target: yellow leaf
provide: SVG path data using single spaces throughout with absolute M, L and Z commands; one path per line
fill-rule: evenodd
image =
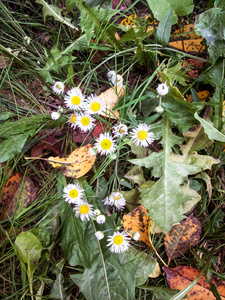
M 99 95 L 99 98 L 101 98 L 103 107 L 103 111 L 102 115 L 106 116 L 110 116 L 112 118 L 119 118 L 120 116 L 118 111 L 112 111 L 113 107 L 117 104 L 119 99 L 123 97 L 125 93 L 125 86 L 116 86 L 118 87 L 113 87 L 107 90 Z
M 120 25 L 124 26 L 127 29 L 132 28 L 136 29 L 137 26 L 136 25 L 138 22 L 137 15 L 133 14 L 129 16 L 121 21 Z M 155 26 L 159 23 L 158 22 L 154 20 L 154 25 L 153 27 L 153 23 L 149 23 L 149 25 L 147 29 L 147 32 L 153 31 L 155 27 L 156 29 L 157 27 Z M 147 19 L 152 16 L 149 14 L 147 14 L 143 17 L 139 17 L 139 19 Z
M 197 92 L 198 95 L 201 102 L 206 102 L 204 101 L 208 98 L 209 94 L 209 91 L 205 90 L 203 91 Z M 190 102 L 192 102 L 192 100 L 191 93 L 190 95 L 186 95 L 186 100 Z
M 171 38 L 173 38 L 173 40 L 179 40 L 186 39 L 184 40 L 194 39 L 198 39 L 201 37 L 195 33 L 194 30 L 194 24 L 188 24 L 179 29 L 175 31 L 171 34 Z
M 96 157 L 96 155 L 91 155 L 90 153 L 91 145 L 89 144 L 85 146 L 84 146 L 73 151 L 69 156 L 64 158 L 56 157 L 50 157 L 47 159 L 50 164 L 55 168 L 61 168 L 63 174 L 68 177 L 75 178 L 79 178 L 86 174 L 91 168 L 95 161 Z
M 170 42 L 167 44 L 171 47 L 181 51 L 192 53 L 196 54 L 199 53 L 203 52 L 205 50 L 205 46 L 200 43 L 203 41 L 203 38 L 200 38 L 198 39 L 181 40 L 177 41 Z

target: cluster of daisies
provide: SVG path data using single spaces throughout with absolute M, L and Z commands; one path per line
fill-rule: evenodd
M 88 202 L 84 200 L 84 191 L 79 184 L 69 184 L 64 187 L 63 192 L 63 197 L 65 200 L 67 202 L 74 205 L 74 210 L 76 218 L 80 217 L 81 221 L 90 221 L 90 218 L 94 220 L 99 224 L 104 224 L 106 219 L 99 209 L 93 209 L 93 205 L 89 204 Z M 130 244 L 129 242 L 130 238 L 125 231 L 121 232 L 116 230 L 112 236 L 108 236 L 107 240 L 108 242 L 107 246 L 110 247 L 110 251 L 116 253 L 122 253 L 128 250 Z M 126 201 L 123 196 L 120 192 L 113 192 L 110 196 L 103 200 L 103 204 L 111 206 L 113 205 L 119 210 L 124 209 Z M 94 234 L 99 241 L 104 238 L 104 231 L 98 231 Z M 133 240 L 138 240 L 140 236 L 139 232 L 135 232 L 132 236 Z
M 68 91 L 64 97 L 65 106 L 74 112 L 69 117 L 67 121 L 73 129 L 79 128 L 85 132 L 92 130 L 96 125 L 94 116 L 103 114 L 104 109 L 101 98 L 94 94 L 92 94 L 87 97 L 83 95 L 80 89 L 76 87 Z M 127 125 L 120 123 L 113 127 L 113 136 L 108 132 L 100 134 L 100 135 L 95 142 L 94 147 L 100 155 L 106 155 L 114 153 L 117 147 L 115 137 L 121 138 L 129 134 L 133 142 L 137 146 L 141 146 L 146 147 L 153 142 L 155 138 L 154 134 L 150 130 L 150 126 L 144 123 L 140 124 L 129 132 Z M 84 191 L 79 184 L 67 184 L 63 190 L 63 197 L 68 203 L 73 204 L 74 208 L 75 216 L 83 221 L 95 220 L 99 224 L 103 224 L 107 218 L 97 209 L 93 210 L 93 205 L 89 204 L 84 198 Z M 107 238 L 108 243 L 107 246 L 110 247 L 110 251 L 116 253 L 121 253 L 129 249 L 130 242 L 130 238 L 126 232 L 115 231 L 113 235 Z M 117 211 L 122 211 L 125 207 L 126 201 L 121 192 L 112 192 L 110 196 L 105 198 L 102 202 L 108 206 L 114 206 Z M 159 106 L 155 110 L 160 113 L 164 111 L 161 105 L 161 97 L 167 94 L 169 90 L 169 88 L 166 83 L 158 84 L 157 91 L 160 98 Z M 107 74 L 109 81 L 115 86 L 123 86 L 123 79 L 121 75 L 116 75 L 115 71 L 109 71 Z M 52 88 L 55 93 L 59 95 L 64 93 L 64 84 L 58 80 Z M 58 112 L 53 112 L 51 116 L 54 120 L 59 118 L 63 110 L 60 106 Z M 104 232 L 98 231 L 94 234 L 98 240 L 104 239 Z M 138 240 L 140 236 L 139 232 L 135 232 L 131 234 L 134 240 Z

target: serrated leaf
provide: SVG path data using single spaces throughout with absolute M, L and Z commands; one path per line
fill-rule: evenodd
M 96 7 L 89 7 L 84 1 L 80 0 L 67 0 L 66 3 L 67 9 L 72 7 L 76 5 L 80 11 L 80 26 L 82 30 L 86 33 L 88 41 L 92 38 L 97 37 L 104 40 L 108 43 L 115 46 L 119 49 L 121 48 L 120 44 L 119 44 L 114 35 L 115 27 L 110 23 L 110 19 L 114 16 L 115 11 L 109 8 L 103 8 L 98 6 Z
M 225 135 L 219 131 L 215 128 L 210 120 L 207 121 L 199 117 L 198 113 L 196 112 L 194 115 L 196 119 L 200 122 L 203 127 L 205 132 L 211 140 L 216 140 L 224 143 L 225 141 Z
M 188 174 L 194 174 L 202 170 L 202 166 L 200 165 L 189 164 L 184 162 L 182 163 L 171 160 L 171 154 L 172 148 L 175 144 L 179 144 L 179 138 L 174 135 L 171 130 L 168 118 L 165 115 L 162 120 L 163 124 L 161 124 L 162 129 L 161 133 L 162 139 L 161 143 L 163 146 L 163 151 L 150 154 L 147 158 L 129 160 L 130 162 L 144 167 L 152 168 L 152 176 L 161 178 L 151 187 L 140 188 L 140 195 L 143 201 L 142 203 L 149 212 L 149 214 L 156 223 L 158 227 L 166 233 L 171 229 L 174 224 L 180 221 L 184 218 L 183 213 L 184 213 L 185 203 L 191 199 L 190 196 L 183 191 L 180 186 L 187 178 Z
M 168 44 L 170 37 L 171 30 L 172 24 L 173 12 L 172 5 L 161 19 L 159 23 L 158 28 L 156 34 L 156 38 L 158 42 L 159 43 L 163 46 L 165 46 Z
M 206 40 L 208 46 L 208 50 L 210 57 L 211 62 L 214 64 L 218 58 L 224 56 L 225 52 L 225 40 L 224 42 L 225 36 L 224 28 L 225 26 L 225 12 L 223 11 L 219 8 L 213 7 L 215 8 L 210 9 L 199 15 L 195 24 L 195 29 L 196 33 L 204 37 Z
M 55 5 L 50 5 L 46 2 L 43 0 L 36 0 L 35 2 L 42 5 L 43 7 L 43 17 L 45 22 L 47 16 L 52 16 L 55 20 L 61 22 L 61 23 L 66 25 L 71 28 L 74 29 L 79 30 L 72 24 L 70 19 L 61 15 L 62 11 L 62 9 Z

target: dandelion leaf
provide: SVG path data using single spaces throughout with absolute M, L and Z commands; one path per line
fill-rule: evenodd
M 63 17 L 61 13 L 62 13 L 62 9 L 55 5 L 50 5 L 46 2 L 43 0 L 36 0 L 36 3 L 41 4 L 43 7 L 43 17 L 45 22 L 47 16 L 52 16 L 55 20 L 60 22 L 63 24 L 64 24 L 73 29 L 78 29 L 72 24 L 70 19 L 66 17 Z
M 96 157 L 96 155 L 91 155 L 89 152 L 90 148 L 91 150 L 91 145 L 89 144 L 85 146 L 84 146 L 73 151 L 69 156 L 64 158 L 56 157 L 50 157 L 48 158 L 48 162 L 55 168 L 60 168 L 63 174 L 68 177 L 75 178 L 79 178 L 86 174 L 91 168 L 95 161 Z
M 152 187 L 140 188 L 140 195 L 143 201 L 142 203 L 149 212 L 149 214 L 163 232 L 166 233 L 171 229 L 174 224 L 179 222 L 184 218 L 183 214 L 185 210 L 185 204 L 193 198 L 189 193 L 185 193 L 185 190 L 181 186 L 186 179 L 188 175 L 197 173 L 207 168 L 211 168 L 212 164 L 220 162 L 213 158 L 208 162 L 203 156 L 201 164 L 201 157 L 200 155 L 196 157 L 195 154 L 190 154 L 187 161 L 177 154 L 171 154 L 173 145 L 180 144 L 180 138 L 173 134 L 170 128 L 170 122 L 166 115 L 158 124 L 162 131 L 157 133 L 159 137 L 161 134 L 161 143 L 163 147 L 163 151 L 150 154 L 147 158 L 133 159 L 129 161 L 139 166 L 144 166 L 147 168 L 152 168 L 152 176 L 156 178 L 160 178 Z

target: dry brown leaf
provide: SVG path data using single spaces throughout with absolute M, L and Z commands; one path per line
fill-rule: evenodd
M 170 268 L 163 267 L 164 272 L 165 271 L 168 284 L 171 289 L 175 289 L 182 290 L 186 287 L 199 275 L 200 271 L 196 269 L 186 266 L 179 266 L 179 267 L 168 269 Z M 210 285 L 205 279 L 205 275 L 203 275 L 198 282 L 187 294 L 189 300 L 214 300 L 216 299 L 212 293 L 212 292 L 208 290 L 210 289 Z M 225 285 L 218 281 L 213 275 L 210 280 L 210 281 L 216 285 L 219 295 L 220 293 L 221 300 L 225 300 Z
M 127 232 L 132 238 L 132 232 L 139 232 L 140 236 L 139 241 L 141 241 L 148 245 L 148 246 L 152 248 L 153 247 L 151 242 L 149 238 L 149 235 L 150 227 L 152 223 L 151 217 L 147 216 L 148 212 L 144 206 L 140 205 L 130 213 L 126 214 L 124 214 L 123 218 L 122 223 L 121 223 L 124 229 L 128 231 Z
M 2 209 L 1 219 L 4 220 L 10 217 L 10 218 L 17 214 L 28 206 L 31 201 L 33 197 L 31 195 L 34 189 L 34 185 L 32 180 L 30 178 L 26 177 L 25 176 L 24 181 L 22 181 L 23 177 L 23 175 L 16 173 L 7 181 L 1 193 L 0 197 L 2 197 L 3 206 Z
M 170 231 L 164 236 L 164 242 L 165 250 L 169 260 L 168 265 L 172 259 L 176 258 L 189 251 L 191 247 L 195 246 L 198 242 L 200 238 L 201 234 L 201 224 L 197 218 L 192 215 L 191 215 L 185 220 L 181 221 L 179 225 L 174 225 Z
M 120 116 L 118 111 L 112 111 L 114 107 L 118 102 L 118 100 L 124 96 L 125 92 L 125 86 L 116 86 L 118 87 L 113 87 L 100 94 L 99 97 L 102 101 L 103 111 L 102 115 L 107 117 L 110 116 L 110 118 L 119 118 Z
M 60 168 L 65 176 L 73 178 L 79 178 L 86 174 L 91 168 L 95 161 L 96 157 L 96 155 L 91 155 L 89 152 L 91 148 L 90 144 L 87 145 L 79 148 L 78 148 L 72 152 L 69 156 L 64 158 L 56 157 L 50 157 L 47 159 L 50 164 L 55 168 Z

